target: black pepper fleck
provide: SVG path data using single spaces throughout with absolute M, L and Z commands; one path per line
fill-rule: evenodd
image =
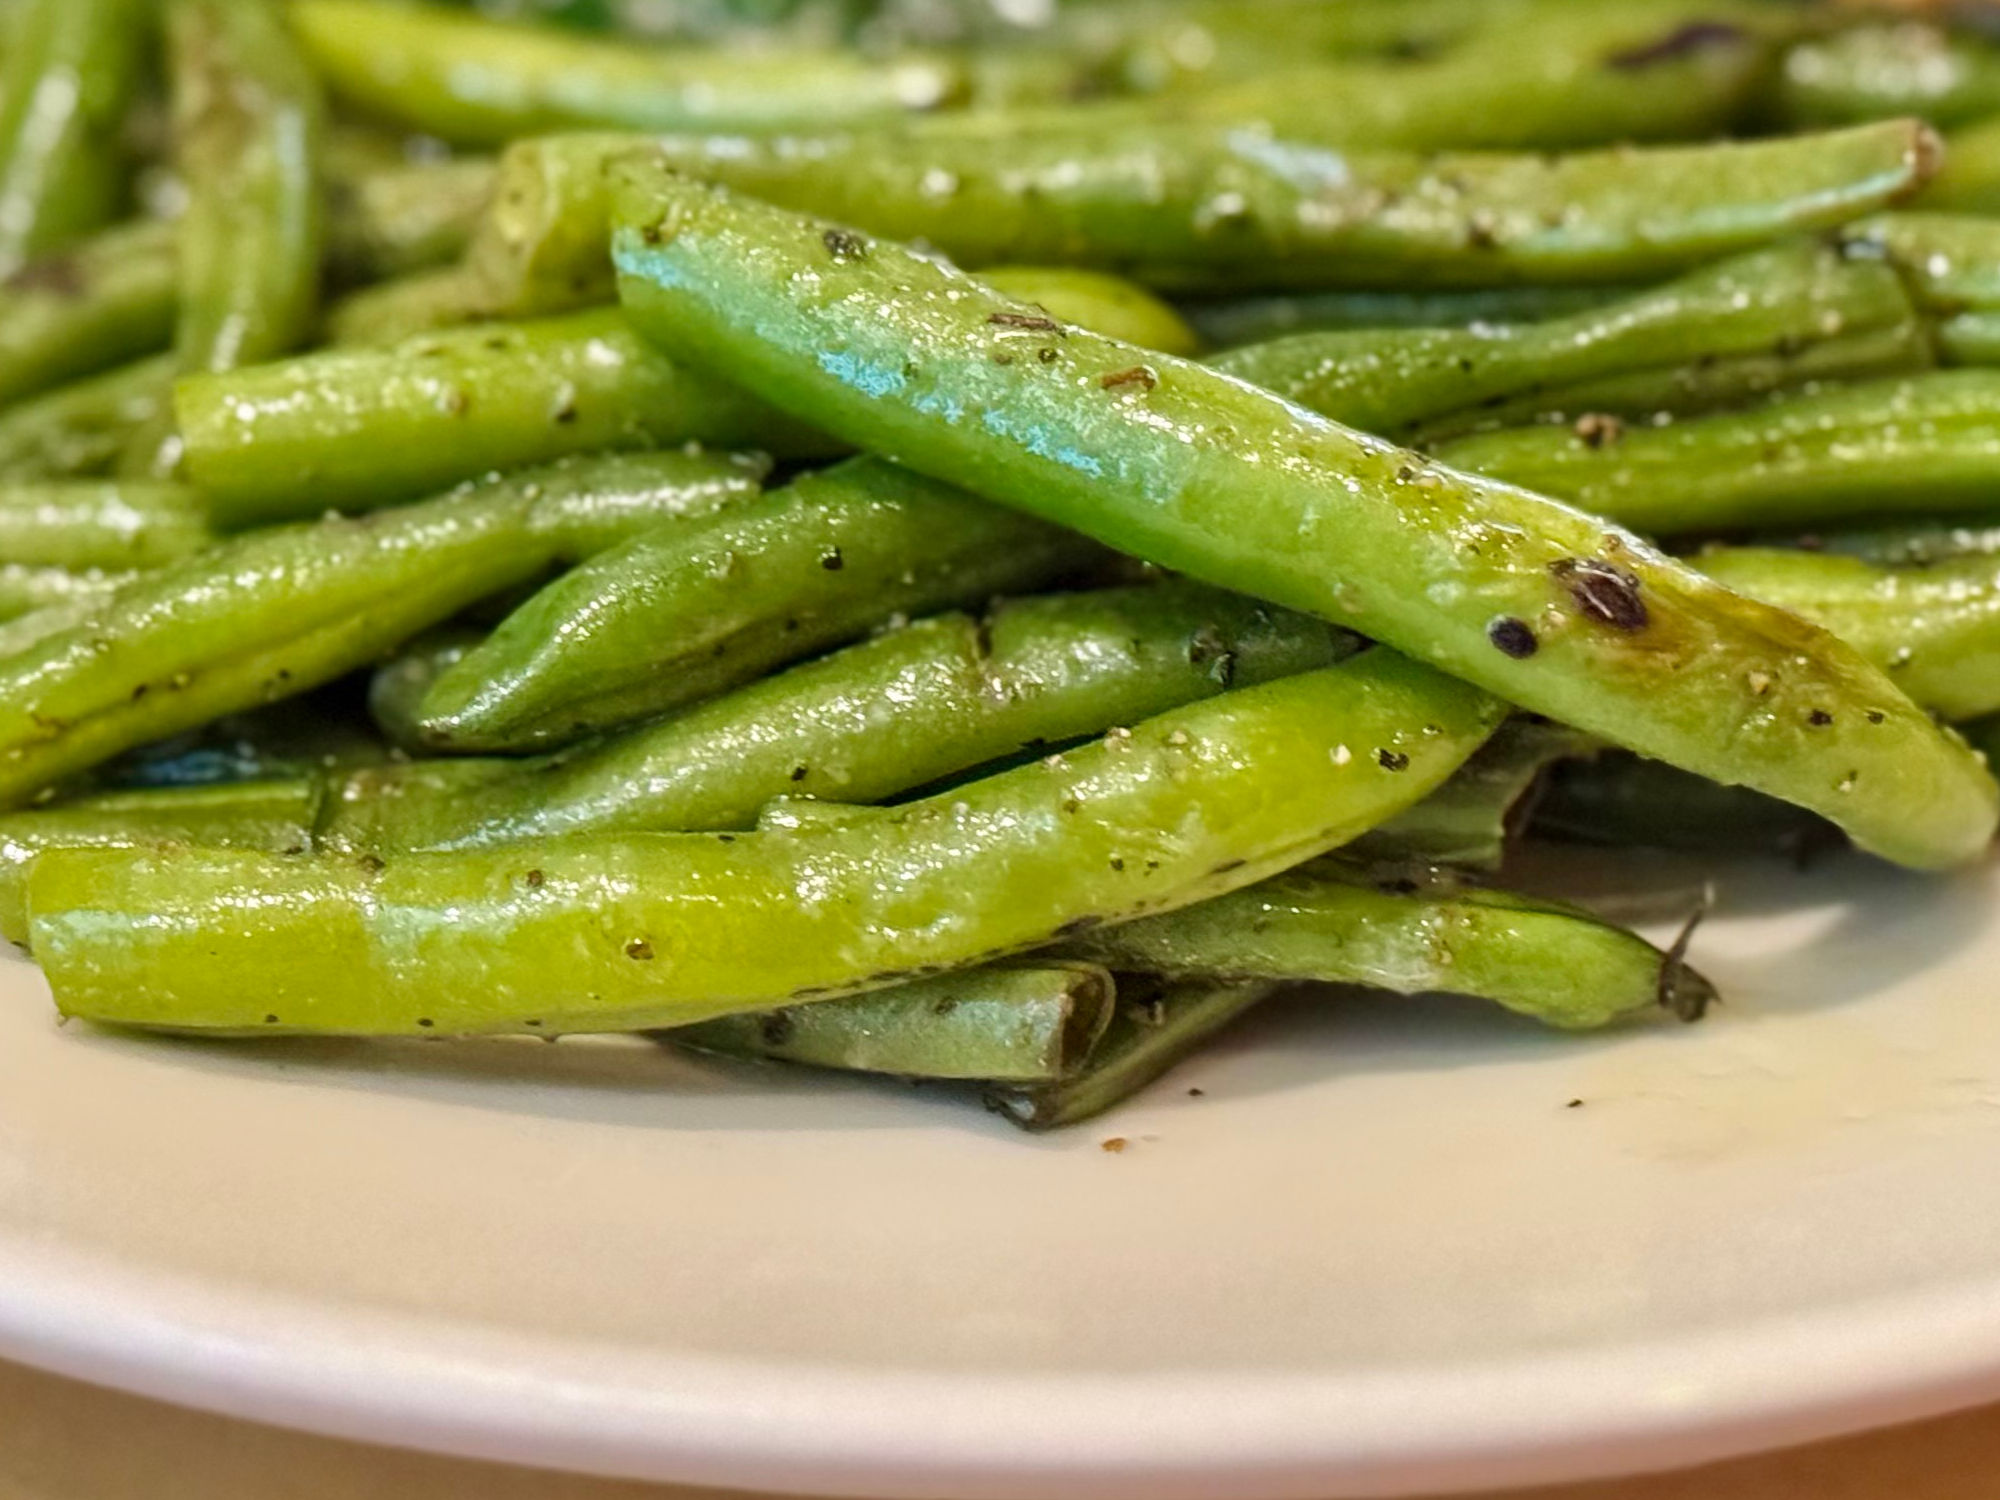
M 840 549 L 836 547 L 821 556 L 820 563 L 821 568 L 828 571 L 840 571 L 844 566 L 844 558 Z
M 1816 727 L 1823 727 L 1834 722 L 1833 716 L 1830 712 L 1820 709 L 1813 709 L 1807 714 L 1808 723 Z
M 787 1044 L 793 1036 L 796 1022 L 788 1010 L 780 1009 L 769 1012 L 763 1019 L 759 1029 L 762 1042 L 768 1047 L 779 1048 Z
M 627 957 L 639 961 L 651 960 L 654 956 L 654 950 L 648 941 L 642 938 L 635 938 L 626 943 L 624 950 Z
M 1377 752 L 1378 763 L 1386 770 L 1397 772 L 1407 769 L 1410 763 L 1408 754 L 1381 747 Z
M 1487 633 L 1489 641 L 1506 656 L 1516 659 L 1525 659 L 1534 655 L 1538 650 L 1539 642 L 1532 628 L 1524 621 L 1516 617 L 1502 615 L 1488 624 Z
M 835 227 L 826 229 L 821 236 L 822 243 L 836 262 L 864 259 L 868 253 L 869 245 L 866 238 L 851 231 Z

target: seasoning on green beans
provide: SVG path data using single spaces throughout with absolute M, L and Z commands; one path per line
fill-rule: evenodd
M 1210 582 L 1344 623 L 1562 722 L 1708 775 L 1780 795 L 1840 822 L 1865 848 L 1919 867 L 1960 865 L 1985 853 L 2000 795 L 1982 765 L 1859 655 L 1792 616 L 1729 593 L 1631 535 L 1540 497 L 1447 468 L 1321 418 L 1206 368 L 1064 326 L 899 247 L 652 169 L 628 168 L 614 245 L 627 313 L 677 357 L 713 370 L 825 429 L 912 466 Z
M 213 541 L 203 500 L 186 487 L 170 483 L 135 481 L 0 481 L 0 563 L 45 566 L 76 570 L 99 569 L 122 570 L 157 568 L 199 551 Z

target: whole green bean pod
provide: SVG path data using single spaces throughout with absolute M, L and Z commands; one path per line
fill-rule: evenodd
M 243 371 L 186 377 L 173 391 L 185 476 L 209 497 L 217 525 L 228 528 L 399 503 L 479 475 L 607 448 L 667 447 L 692 441 L 796 456 L 829 450 L 826 441 L 727 385 L 676 367 L 630 328 L 615 308 L 534 323 L 482 325 L 425 336 L 391 347 L 328 350 Z
M 164 482 L 42 481 L 38 482 L 0 482 L 0 563 L 79 570 L 131 570 L 160 567 L 199 551 L 213 541 L 202 498 L 184 486 Z
M 11 275 L 30 259 L 111 221 L 123 206 L 126 164 L 120 138 L 152 29 L 149 7 L 141 0 L 22 0 L 10 16 L 0 70 L 0 275 Z
M 130 582 L 84 622 L 0 664 L 0 805 L 17 804 L 47 785 L 134 746 L 190 728 L 223 714 L 300 693 L 375 659 L 380 653 L 489 594 L 540 577 L 554 561 L 573 560 L 657 518 L 703 502 L 720 504 L 755 487 L 755 477 L 722 459 L 615 456 L 499 478 L 435 501 L 358 521 L 335 519 L 247 535 Z
M 1582 421 L 1573 429 L 1536 425 L 1444 442 L 1434 451 L 1442 462 L 1573 502 L 1583 509 L 1653 535 L 1803 527 L 1857 517 L 1991 509 L 2000 474 L 2000 372 L 1965 368 L 1837 387 L 1741 412 L 1718 413 L 1658 427 Z
M 447 265 L 463 254 L 491 200 L 497 169 L 491 157 L 474 156 L 398 164 L 344 174 L 332 160 L 328 162 L 327 256 L 329 270 L 335 279 L 348 283 L 403 275 Z
M 1145 721 L 1128 732 L 906 806 L 784 832 L 600 836 L 376 860 L 204 850 L 159 857 L 136 851 L 51 851 L 35 859 L 27 888 L 32 944 L 64 1012 L 118 1024 L 247 1032 L 398 1034 L 652 1029 L 860 991 L 1021 950 L 1092 926 L 1223 894 L 1350 839 L 1438 785 L 1491 731 L 1503 710 L 1480 692 L 1379 649 L 1332 667 L 1229 693 Z
M 270 359 L 302 343 L 316 316 L 323 234 L 320 171 L 324 107 L 316 82 L 271 0 L 169 0 L 166 9 L 176 160 L 188 201 L 179 225 L 180 305 L 174 348 L 183 369 L 225 370 Z
M 668 50 L 494 22 L 440 6 L 390 4 L 380 0 L 295 0 L 288 10 L 301 42 L 334 94 L 369 115 L 461 145 L 500 145 L 519 136 L 590 125 L 640 130 L 735 129 L 770 130 L 879 120 L 956 101 L 968 86 L 963 70 L 944 58 L 914 57 L 876 64 L 855 54 L 806 49 Z
M 1156 981 L 1143 985 L 1130 983 L 1120 976 L 1121 1000 L 1106 1035 L 1083 1067 L 1071 1075 L 1045 1083 L 990 1086 L 983 1095 L 988 1108 L 1032 1132 L 1072 1125 L 1107 1111 L 1160 1078 L 1238 1016 L 1283 987 L 1274 981 Z
M 1630 535 L 1541 497 L 1449 469 L 1309 413 L 1209 369 L 1063 326 L 898 247 L 656 171 L 629 178 L 615 242 L 624 306 L 661 345 L 871 450 L 1201 579 L 1351 626 L 1556 720 L 1716 777 L 1746 783 L 1836 818 L 1867 848 L 1915 866 L 1948 865 L 1982 856 L 2000 795 L 1980 764 L 1855 652 L 1792 616 L 1735 596 Z
M 1783 118 L 1799 124 L 1823 125 L 1918 114 L 1943 126 L 2000 114 L 2000 54 L 1987 42 L 1915 19 L 1853 27 L 1791 47 L 1784 59 L 1775 103 Z
M 555 745 L 663 712 L 754 680 L 777 666 L 857 638 L 895 616 L 979 603 L 998 594 L 1031 590 L 1102 560 L 1098 548 L 1073 534 L 1000 509 L 881 460 L 864 457 L 805 476 L 755 502 L 688 524 L 655 528 L 555 579 L 437 679 L 420 704 L 420 732 L 434 750 L 517 750 Z
M 1643 401 L 1624 412 L 1650 413 L 1733 359 L 1780 360 L 1783 366 L 1820 374 L 1811 353 L 1831 343 L 1885 330 L 1918 359 L 1927 354 L 1918 317 L 1898 275 L 1886 265 L 1853 262 L 1821 244 L 1795 243 L 1745 254 L 1603 307 L 1548 322 L 1396 331 L 1378 330 L 1304 334 L 1238 349 L 1213 360 L 1215 367 L 1349 425 L 1390 436 L 1466 409 L 1562 401 L 1573 388 L 1624 380 Z
M 134 433 L 156 424 L 167 411 L 174 370 L 172 356 L 160 355 L 57 388 L 0 411 L 0 473 L 10 478 L 51 478 L 105 473 L 126 450 Z
M 277 853 L 307 848 L 323 789 L 315 781 L 296 779 L 281 781 L 252 781 L 213 786 L 96 793 L 51 806 L 0 814 L 0 937 L 19 945 L 28 942 L 25 895 L 28 870 L 36 858 L 54 848 L 163 849 L 211 844 Z
M 1368 868 L 1324 860 L 1180 911 L 1095 930 L 1053 951 L 1114 968 L 1183 978 L 1292 980 L 1358 984 L 1404 993 L 1448 992 L 1483 998 L 1561 1029 L 1589 1029 L 1662 1006 L 1686 1021 L 1699 1018 L 1716 995 L 1708 980 L 1635 934 L 1576 908 L 1441 878 L 1418 882 L 1399 877 L 1378 883 Z
M 1484 286 L 1514 282 L 1630 281 L 1661 277 L 1804 230 L 1832 227 L 1912 193 L 1936 169 L 1937 141 L 1922 124 L 1893 122 L 1829 134 L 1719 145 L 1537 155 L 1423 155 L 1340 149 L 1254 127 L 1198 124 L 1148 126 L 1140 130 L 992 137 L 858 132 L 817 137 L 660 139 L 646 154 L 675 170 L 893 238 L 927 240 L 963 266 L 1043 262 L 1089 265 L 1172 290 L 1338 286 Z
M 156 221 L 136 221 L 110 229 L 33 261 L 0 284 L 0 405 L 8 404 L 165 348 L 171 339 L 177 283 L 173 227 Z
M 1556 768 L 1535 807 L 1529 834 L 1538 838 L 1615 847 L 1628 845 L 1709 854 L 1780 855 L 1789 859 L 1842 842 L 1837 828 L 1802 809 L 1738 786 L 1726 786 L 1654 760 L 1614 751 L 1588 762 L 1580 761 Z
M 1523 323 L 1570 316 L 1645 289 L 1606 283 L 1577 286 L 1529 285 L 1442 291 L 1344 290 L 1273 294 L 1182 302 L 1178 309 L 1207 347 L 1224 351 L 1298 334 L 1363 329 L 1461 328 L 1474 324 Z
M 1712 550 L 1697 559 L 1702 570 L 1737 591 L 1786 608 L 1825 627 L 1888 672 L 1913 700 L 1952 721 L 2000 712 L 2000 561 L 1975 554 L 1911 567 L 1882 566 L 1857 557 L 1772 548 L 1735 547 Z
M 505 763 L 500 775 L 396 764 L 358 773 L 344 786 L 324 835 L 328 846 L 359 852 L 454 848 L 598 831 L 743 829 L 754 826 L 760 810 L 777 796 L 820 797 L 845 803 L 878 803 L 1026 750 L 1068 743 L 1220 692 L 1331 664 L 1355 648 L 1354 639 L 1319 622 L 1188 583 L 1171 583 L 1005 601 L 978 618 L 956 613 L 921 620 L 736 689 L 619 737 L 538 760 Z M 447 640 L 445 660 L 463 659 L 463 646 Z
M 76 602 L 96 602 L 108 598 L 117 588 L 141 575 L 127 571 L 7 563 L 0 563 L 0 620 L 8 620 Z
M 1111 1022 L 1117 986 L 1108 972 L 1091 964 L 1008 964 L 955 972 L 842 999 L 720 1017 L 660 1034 L 678 1047 L 735 1058 L 779 1060 L 828 1068 L 927 1078 L 1035 1083 L 1064 1078 L 1083 1065 Z

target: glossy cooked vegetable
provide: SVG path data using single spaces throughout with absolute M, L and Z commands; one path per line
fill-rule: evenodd
M 1864 847 L 1913 866 L 1947 866 L 1978 858 L 1994 831 L 1996 790 L 1980 763 L 1852 650 L 1790 616 L 1727 593 L 1628 534 L 1530 494 L 1443 468 L 1195 365 L 1064 327 L 900 248 L 649 169 L 628 169 L 614 245 L 627 312 L 677 357 L 710 368 L 841 437 L 1208 581 L 1346 624 L 1558 720 L 1713 777 L 1747 784 L 1833 817 Z
M 82 623 L 0 663 L 0 803 L 17 805 L 45 787 L 136 745 L 202 724 L 222 714 L 300 693 L 373 660 L 378 654 L 487 595 L 538 578 L 554 561 L 585 556 L 663 515 L 726 502 L 756 489 L 756 472 L 723 459 L 663 455 L 601 458 L 487 481 L 460 494 L 359 521 L 336 519 L 251 534 L 131 582 Z
M 172 357 L 160 355 L 66 385 L 0 411 L 0 473 L 10 478 L 64 477 L 104 473 L 125 450 L 135 433 L 157 424 L 167 412 L 173 373 Z
M 126 197 L 123 131 L 153 27 L 151 9 L 142 0 L 20 0 L 8 17 L 0 73 L 0 276 L 12 274 L 33 259 L 117 218 Z
M 172 334 L 178 284 L 173 228 L 163 223 L 142 220 L 112 228 L 25 265 L 0 285 L 0 407 L 168 347 Z
M 214 541 L 200 497 L 182 485 L 137 481 L 45 481 L 22 483 L 0 482 L 0 563 L 50 566 L 68 569 L 141 569 L 161 567 L 199 551 Z
M 1110 967 L 1182 978 L 1346 982 L 1407 993 L 1449 992 L 1487 999 L 1556 1027 L 1598 1028 L 1626 1015 L 1663 1007 L 1685 1020 L 1698 1019 L 1714 998 L 1713 987 L 1676 957 L 1577 908 L 1443 879 L 1379 881 L 1367 868 L 1328 859 L 1181 911 L 1094 930 L 1056 951 Z
M 400 163 L 343 177 L 335 161 L 327 161 L 327 220 L 329 268 L 338 279 L 350 282 L 375 277 L 395 276 L 445 265 L 463 254 L 492 197 L 496 168 L 490 158 L 476 156 L 443 160 Z
M 1215 367 L 1354 427 L 1391 436 L 1459 412 L 1498 422 L 1550 410 L 1640 415 L 1739 403 L 1781 384 L 1928 364 L 1929 349 L 1921 323 L 1897 274 L 1885 264 L 1849 262 L 1828 246 L 1794 243 L 1728 260 L 1650 290 L 1566 318 L 1517 325 L 1304 334 L 1239 349 L 1213 360 Z
M 1223 894 L 1348 840 L 1432 790 L 1489 735 L 1503 710 L 1485 695 L 1381 649 L 1340 664 L 1177 709 L 1098 742 L 906 806 L 780 832 L 604 836 L 375 860 L 200 850 L 165 858 L 132 851 L 52 851 L 36 859 L 28 883 L 31 942 L 65 1013 L 123 1024 L 243 1031 L 398 1034 L 649 1029 L 856 991 L 1024 949 L 1086 927 Z
M 1856 26 L 1792 47 L 1785 56 L 1778 92 L 1779 108 L 1789 120 L 1811 124 L 1841 123 L 1915 113 L 1943 126 L 2000 114 L 2000 55 L 1990 43 L 1918 19 Z
M 1182 314 L 1207 346 L 1223 351 L 1303 333 L 1358 329 L 1461 328 L 1476 324 L 1522 323 L 1571 316 L 1643 289 L 1605 284 L 1576 286 L 1532 285 L 1442 291 L 1342 290 L 1258 295 L 1190 301 L 1179 306 Z
M 771 669 L 865 634 L 894 617 L 977 604 L 998 595 L 1039 587 L 1102 562 L 1098 548 L 1069 532 L 997 508 L 877 459 L 863 458 L 807 475 L 757 501 L 689 524 L 654 528 L 559 578 L 512 614 L 432 684 L 419 707 L 419 731 L 427 746 L 460 750 L 517 750 L 551 746 L 657 714 L 754 680 Z
M 1714 414 L 1660 427 L 1592 422 L 1571 427 L 1526 427 L 1445 442 L 1436 452 L 1442 462 L 1571 501 L 1584 509 L 1657 536 L 1813 526 L 1860 517 L 1991 510 L 2000 473 L 2000 372 L 1967 368 L 1835 387 L 1747 410 Z
M 1110 973 L 1081 963 L 1004 965 L 956 972 L 841 999 L 722 1017 L 663 1033 L 661 1039 L 701 1052 L 927 1078 L 1039 1083 L 1064 1078 L 1085 1063 L 1111 1021 L 1118 991 Z

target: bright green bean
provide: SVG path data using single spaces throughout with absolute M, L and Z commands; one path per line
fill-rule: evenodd
M 1822 125 L 1918 114 L 1944 126 L 2000 114 L 2000 55 L 1990 45 L 1917 19 L 1858 26 L 1795 46 L 1785 56 L 1776 99 L 1780 113 L 1791 122 Z
M 783 832 L 603 836 L 370 860 L 209 850 L 159 857 L 136 851 L 53 851 L 35 859 L 27 887 L 32 944 L 64 1012 L 119 1024 L 272 1033 L 295 1031 L 394 1034 L 651 1029 L 859 991 L 1021 950 L 1092 926 L 1223 894 L 1346 841 L 1432 790 L 1489 735 L 1503 709 L 1482 694 L 1382 649 L 1340 665 L 1233 692 L 1144 721 L 1127 732 L 915 803 Z
M 167 0 L 166 10 L 177 166 L 189 199 L 179 225 L 180 307 L 174 347 L 183 370 L 225 370 L 269 359 L 302 343 L 316 315 L 323 233 L 320 170 L 324 106 L 315 82 L 272 0 Z
M 1876 215 L 1844 227 L 1840 237 L 1849 254 L 1882 256 L 1892 262 L 1906 276 L 1919 303 L 1942 316 L 1967 310 L 2000 310 L 2000 221 L 1964 214 L 1910 211 Z
M 1821 374 L 1813 354 L 1833 342 L 1883 331 L 1920 361 L 1926 354 L 1918 318 L 1899 277 L 1887 265 L 1851 262 L 1823 245 L 1796 243 L 1746 254 L 1603 307 L 1548 322 L 1462 328 L 1303 334 L 1233 351 L 1212 361 L 1218 368 L 1351 426 L 1389 435 L 1472 408 L 1541 407 L 1564 402 L 1572 389 L 1625 380 L 1644 399 L 1620 414 L 1642 414 L 1674 404 L 1669 398 L 1700 388 L 1721 367 L 1741 358 Z M 1618 410 L 1599 403 L 1584 410 Z
M 1173 307 L 1124 278 L 1079 268 L 1006 266 L 987 268 L 982 279 L 1012 298 L 1037 306 L 1062 322 L 1075 324 L 1144 347 L 1187 357 L 1199 352 L 1200 340 Z
M 182 439 L 184 474 L 211 499 L 218 526 L 233 527 L 399 503 L 479 475 L 607 448 L 667 447 L 689 442 L 760 449 L 790 456 L 827 451 L 827 442 L 724 384 L 680 370 L 631 331 L 615 308 L 536 323 L 476 326 L 421 337 L 392 347 L 329 350 L 242 371 L 186 377 L 175 385 L 174 404 Z
M 1207 346 L 1224 351 L 1301 333 L 1390 328 L 1461 328 L 1474 324 L 1506 324 L 1568 317 L 1644 289 L 1607 284 L 1569 287 L 1532 285 L 1446 291 L 1341 290 L 1269 295 L 1182 303 L 1179 310 Z
M 128 583 L 89 619 L 0 664 L 0 805 L 19 803 L 42 788 L 125 750 L 198 725 L 225 713 L 292 696 L 371 661 L 385 650 L 495 591 L 540 577 L 553 562 L 578 558 L 664 514 L 688 508 L 691 493 L 721 503 L 755 485 L 755 477 L 722 459 L 614 456 L 495 479 L 442 499 L 357 521 L 335 519 L 250 534 Z
M 1206 368 L 1056 325 L 909 251 L 650 170 L 629 178 L 615 244 L 627 312 L 664 347 L 870 449 L 1198 578 L 1358 628 L 1553 719 L 1717 777 L 1746 783 L 1836 818 L 1866 847 L 1912 865 L 1948 865 L 1984 856 L 2000 794 L 1979 763 L 1855 653 L 1787 614 L 1740 599 L 1625 533 L 1535 496 L 1459 473 L 1308 413 Z
M 0 564 L 0 620 L 9 620 L 77 602 L 94 602 L 107 598 L 115 589 L 140 575 L 131 572 L 90 568 L 74 569 L 57 566 L 41 566 L 9 562 Z
M 141 0 L 20 0 L 9 19 L 0 71 L 0 275 L 10 275 L 27 262 L 111 221 L 124 205 L 126 159 L 120 138 L 153 27 L 150 8 Z
M 1800 527 L 1865 516 L 1991 509 L 2000 479 L 2000 371 L 1965 369 L 1868 382 L 1792 397 L 1762 408 L 1700 417 L 1662 427 L 1580 422 L 1576 428 L 1522 427 L 1445 443 L 1435 451 L 1442 462 L 1570 501 L 1588 511 L 1654 535 Z
M 0 411 L 0 473 L 10 478 L 52 478 L 105 473 L 125 451 L 135 433 L 153 426 L 166 413 L 174 371 L 171 356 L 161 355 L 63 386 Z
M 158 482 L 46 481 L 0 483 L 0 562 L 78 570 L 99 569 L 122 570 L 154 568 L 180 560 L 213 542 L 202 498 L 184 486 Z
M 556 579 L 439 677 L 422 700 L 420 726 L 426 745 L 451 750 L 516 750 L 556 745 L 666 711 L 754 680 L 777 666 L 855 639 L 895 616 L 966 605 L 1040 586 L 1100 561 L 1099 549 L 1075 535 L 994 507 L 878 459 L 862 458 L 802 478 L 758 501 L 688 524 L 656 528 Z
M 1088 964 L 999 966 L 956 972 L 847 998 L 717 1018 L 662 1034 L 662 1039 L 693 1050 L 736 1058 L 769 1059 L 836 1069 L 928 1078 L 1039 1083 L 1067 1077 L 1083 1064 L 1111 1022 L 1117 989 L 1110 973 Z
M 1980 366 L 2000 365 L 2000 310 L 1959 313 L 1944 320 L 1937 328 L 1936 339 L 1941 358 L 1948 364 Z
M 1026 1129 L 1037 1131 L 1078 1123 L 1121 1103 L 1165 1074 L 1236 1017 L 1283 987 L 1270 981 L 1211 982 L 1207 981 L 1162 982 L 1144 989 L 1121 982 L 1122 1001 L 1104 1038 L 1082 1069 L 1066 1078 L 1043 1084 L 995 1086 L 985 1091 L 987 1107 Z
M 0 285 L 0 406 L 165 348 L 171 339 L 177 283 L 172 227 L 156 221 L 137 221 L 102 232 L 65 249 L 31 262 Z
M 1404 993 L 1449 992 L 1487 999 L 1558 1028 L 1589 1029 L 1663 1006 L 1687 1021 L 1699 1018 L 1716 994 L 1706 979 L 1636 935 L 1573 907 L 1444 879 L 1377 883 L 1368 868 L 1325 860 L 1173 913 L 1095 930 L 1055 951 L 1111 967 L 1181 978 L 1294 980 L 1358 984 Z

